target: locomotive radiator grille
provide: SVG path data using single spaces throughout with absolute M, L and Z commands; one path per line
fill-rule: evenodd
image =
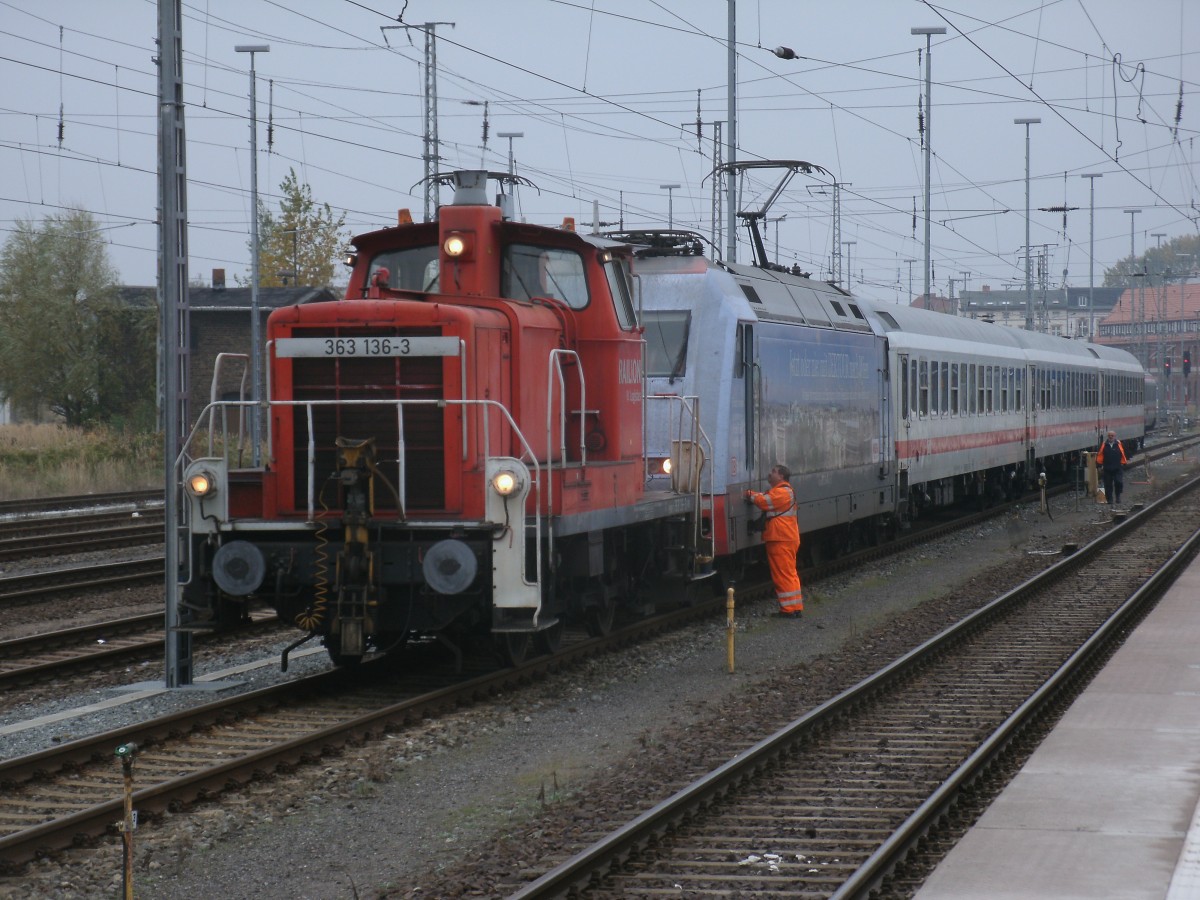
M 433 405 L 406 405 L 402 409 L 406 457 L 399 468 L 397 456 L 399 443 L 395 405 L 382 403 L 378 406 L 350 405 L 320 405 L 312 409 L 318 496 L 317 505 L 339 510 L 343 504 L 339 485 L 326 479 L 336 470 L 335 440 L 339 437 L 355 440 L 374 438 L 379 469 L 399 488 L 397 478 L 402 477 L 407 510 L 439 510 L 445 507 L 445 486 L 443 441 L 444 409 Z M 293 397 L 298 401 L 395 400 L 440 400 L 443 396 L 443 360 L 438 357 L 381 357 L 300 358 L 293 361 Z M 293 500 L 299 508 L 307 504 L 307 474 L 299 463 L 308 456 L 308 409 L 297 405 L 293 412 L 293 458 L 297 460 Z M 396 502 L 390 491 L 378 484 L 375 493 L 375 506 L 378 511 L 395 510 Z M 341 330 L 336 336 L 381 336 L 379 331 Z M 403 336 L 438 335 L 438 330 L 406 330 Z M 335 336 L 329 331 L 303 333 L 305 337 Z

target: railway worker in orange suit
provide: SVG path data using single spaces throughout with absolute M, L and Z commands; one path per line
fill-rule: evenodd
M 1107 504 L 1111 506 L 1119 505 L 1123 488 L 1123 468 L 1129 463 L 1122 444 L 1116 437 L 1115 431 L 1109 430 L 1107 434 L 1107 439 L 1101 445 L 1096 457 L 1096 462 L 1101 468 Z
M 785 465 L 774 465 L 768 473 L 769 490 L 764 493 L 747 490 L 744 499 L 765 511 L 767 519 L 763 534 L 767 549 L 767 558 L 779 605 L 779 616 L 799 619 L 803 610 L 803 598 L 801 582 L 797 570 L 797 557 L 800 543 L 795 494 L 790 482 L 790 471 Z

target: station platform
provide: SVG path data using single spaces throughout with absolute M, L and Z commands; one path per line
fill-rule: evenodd
M 1198 556 L 1076 701 L 1014 779 L 915 894 L 917 900 L 1012 900 L 1085 898 L 1092 900 L 1200 900 L 1200 560 Z

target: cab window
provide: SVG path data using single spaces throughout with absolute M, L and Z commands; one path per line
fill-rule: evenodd
M 504 251 L 501 276 L 501 293 L 506 298 L 524 300 L 539 297 L 556 299 L 577 310 L 585 308 L 589 300 L 585 270 L 582 257 L 575 251 L 521 244 L 509 244 Z
M 631 275 L 628 261 L 620 258 L 609 258 L 604 261 L 603 267 L 613 301 L 617 318 L 622 328 L 627 330 L 633 328 L 636 322 L 632 297 Z
M 391 289 L 424 292 L 437 292 L 439 288 L 439 260 L 438 247 L 433 245 L 386 251 L 371 258 L 366 284 L 372 284 L 377 272 L 386 268 L 388 275 L 386 286 Z

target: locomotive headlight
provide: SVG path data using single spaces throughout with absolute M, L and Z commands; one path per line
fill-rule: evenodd
M 666 475 L 670 475 L 672 467 L 671 459 L 668 457 L 651 457 L 648 461 L 648 476 L 653 477 Z
M 469 259 L 470 255 L 471 245 L 468 235 L 460 232 L 449 233 L 443 242 L 443 250 L 449 258 L 462 260 Z
M 501 496 L 507 497 L 520 489 L 521 485 L 521 479 L 516 473 L 509 471 L 503 470 L 496 473 L 491 480 L 492 487 Z
M 188 492 L 194 497 L 203 498 L 215 492 L 217 485 L 216 477 L 211 471 L 205 468 L 198 468 L 191 471 L 186 475 L 185 486 Z
M 182 472 L 182 485 L 186 501 L 191 509 L 189 528 L 195 534 L 216 534 L 229 519 L 227 462 L 221 458 L 211 457 L 192 460 Z

